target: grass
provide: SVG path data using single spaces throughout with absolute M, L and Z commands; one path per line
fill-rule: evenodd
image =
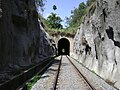
M 93 70 L 91 70 L 91 72 L 97 75 L 95 71 Z
M 46 31 L 52 36 L 53 36 L 62 35 L 60 36 L 64 35 L 68 37 L 74 37 L 78 29 L 78 27 L 70 27 L 72 28 L 62 29 L 47 29 Z
M 34 76 L 26 85 L 27 85 L 27 90 L 31 90 L 32 86 L 42 77 L 39 75 Z

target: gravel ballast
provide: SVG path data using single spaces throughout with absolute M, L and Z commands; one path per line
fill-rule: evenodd
M 39 80 L 33 85 L 31 90 L 51 90 L 53 87 L 53 82 L 54 82 L 57 71 L 60 59 L 60 57 L 56 57 L 58 58 L 55 58 L 55 60 L 53 64 L 51 64 L 53 65 L 49 67 L 45 73 L 41 76 L 40 80 Z
M 72 57 L 70 57 L 71 60 L 77 67 L 81 72 L 87 79 L 87 80 L 91 82 L 91 83 L 96 89 L 97 90 L 117 90 L 117 89 L 107 83 L 100 77 L 94 73 L 92 72 L 84 66 L 81 64 L 75 59 L 73 59 L 77 57 L 73 57 L 76 55 L 72 55 Z

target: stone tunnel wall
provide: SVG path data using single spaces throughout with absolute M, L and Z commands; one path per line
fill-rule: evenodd
M 7 70 L 16 69 L 20 69 L 18 68 L 29 66 L 29 65 L 37 63 L 46 58 L 51 56 L 55 54 L 55 52 L 54 41 L 50 39 L 48 34 L 45 31 L 41 24 L 40 20 L 38 20 L 38 16 L 35 5 L 35 0 L 0 0 L 0 72 L 7 68 Z
M 97 0 L 96 5 L 95 5 L 93 9 L 90 9 L 89 13 L 85 16 L 83 21 L 74 39 L 74 53 L 76 53 L 79 57 L 79 61 L 81 62 L 90 69 L 92 70 L 103 78 L 110 83 L 111 83 L 118 88 L 120 88 L 120 0 Z M 92 10 L 95 10 L 93 14 L 93 12 Z
M 58 43 L 58 42 L 61 38 L 65 38 L 69 40 L 70 44 L 70 53 L 73 52 L 73 39 L 75 38 L 66 36 L 56 35 L 58 36 L 54 36 L 50 37 L 55 41 L 57 47 Z

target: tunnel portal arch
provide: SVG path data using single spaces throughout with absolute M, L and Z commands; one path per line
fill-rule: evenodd
M 61 38 L 58 42 L 58 55 L 69 55 L 70 53 L 70 43 L 68 39 L 66 38 Z

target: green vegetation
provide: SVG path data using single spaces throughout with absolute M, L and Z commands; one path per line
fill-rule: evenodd
M 77 29 L 78 31 L 78 27 L 73 27 L 75 28 L 71 28 L 61 29 L 48 29 L 47 32 L 52 36 L 62 35 L 60 36 L 64 35 L 70 37 L 74 37 L 74 34 L 75 36 Z
M 52 14 L 48 16 L 47 19 L 47 24 L 49 28 L 54 29 L 63 29 L 62 23 L 61 25 L 62 19 L 55 13 L 50 13 Z M 54 11 L 58 8 L 57 7 L 56 5 L 53 5 L 53 9 Z
M 57 8 L 57 6 L 55 5 L 53 5 L 53 10 L 56 10 Z
M 44 10 L 45 2 L 47 0 L 35 0 L 37 7 L 40 8 L 40 9 L 43 13 Z
M 96 2 L 96 0 L 87 0 L 87 3 L 86 4 L 88 7 L 92 5 L 93 2 Z
M 69 22 L 70 20 L 69 25 L 71 27 L 75 27 L 80 25 L 82 21 L 82 17 L 86 14 L 86 9 L 87 7 L 83 1 L 82 3 L 80 3 L 78 8 L 76 8 L 73 10 L 71 12 L 72 16 L 71 14 L 70 18 Z
M 48 16 L 47 20 L 48 24 L 47 22 L 49 28 L 60 29 L 64 28 L 63 27 L 61 24 L 62 20 L 59 16 L 56 16 L 58 15 L 54 13 L 50 13 L 52 14 Z
M 42 77 L 38 75 L 34 76 L 27 84 L 27 90 L 31 90 L 32 86 Z
M 91 72 L 97 75 L 95 71 L 93 70 L 91 70 Z
M 96 2 L 93 2 L 86 10 L 86 14 L 91 13 L 92 16 L 96 8 Z
M 92 7 L 95 6 L 95 1 L 97 0 L 87 0 L 86 4 L 83 2 L 79 4 L 78 8 L 76 8 L 73 10 L 71 12 L 72 15 L 70 17 L 66 17 L 66 23 L 67 23 L 69 27 L 76 27 L 80 26 L 80 25 L 82 22 L 83 18 L 85 14 L 89 13 L 90 10 L 95 8 Z M 94 3 L 94 4 L 93 5 L 93 3 Z
M 52 35 L 57 35 L 55 34 L 59 35 L 57 34 L 72 36 L 70 35 L 74 36 L 79 27 L 83 20 L 83 18 L 86 14 L 91 13 L 90 15 L 91 15 L 93 14 L 96 7 L 95 8 L 96 0 L 87 0 L 86 5 L 84 2 L 80 3 L 78 7 L 76 8 L 73 9 L 75 10 L 71 10 L 71 15 L 70 17 L 66 17 L 65 21 L 64 21 L 66 24 L 66 28 L 63 28 L 62 24 L 60 23 L 63 21 L 60 16 L 59 16 L 55 13 L 51 12 L 51 14 L 46 18 L 48 19 L 44 19 L 40 14 L 39 17 L 42 22 L 44 26 L 44 27 L 49 34 Z M 41 3 L 40 6 L 41 7 L 43 8 L 45 4 L 44 3 L 45 0 L 35 0 L 39 2 L 38 4 L 38 6 L 40 2 Z M 54 11 L 57 10 L 57 6 L 55 5 L 53 5 L 53 9 Z

